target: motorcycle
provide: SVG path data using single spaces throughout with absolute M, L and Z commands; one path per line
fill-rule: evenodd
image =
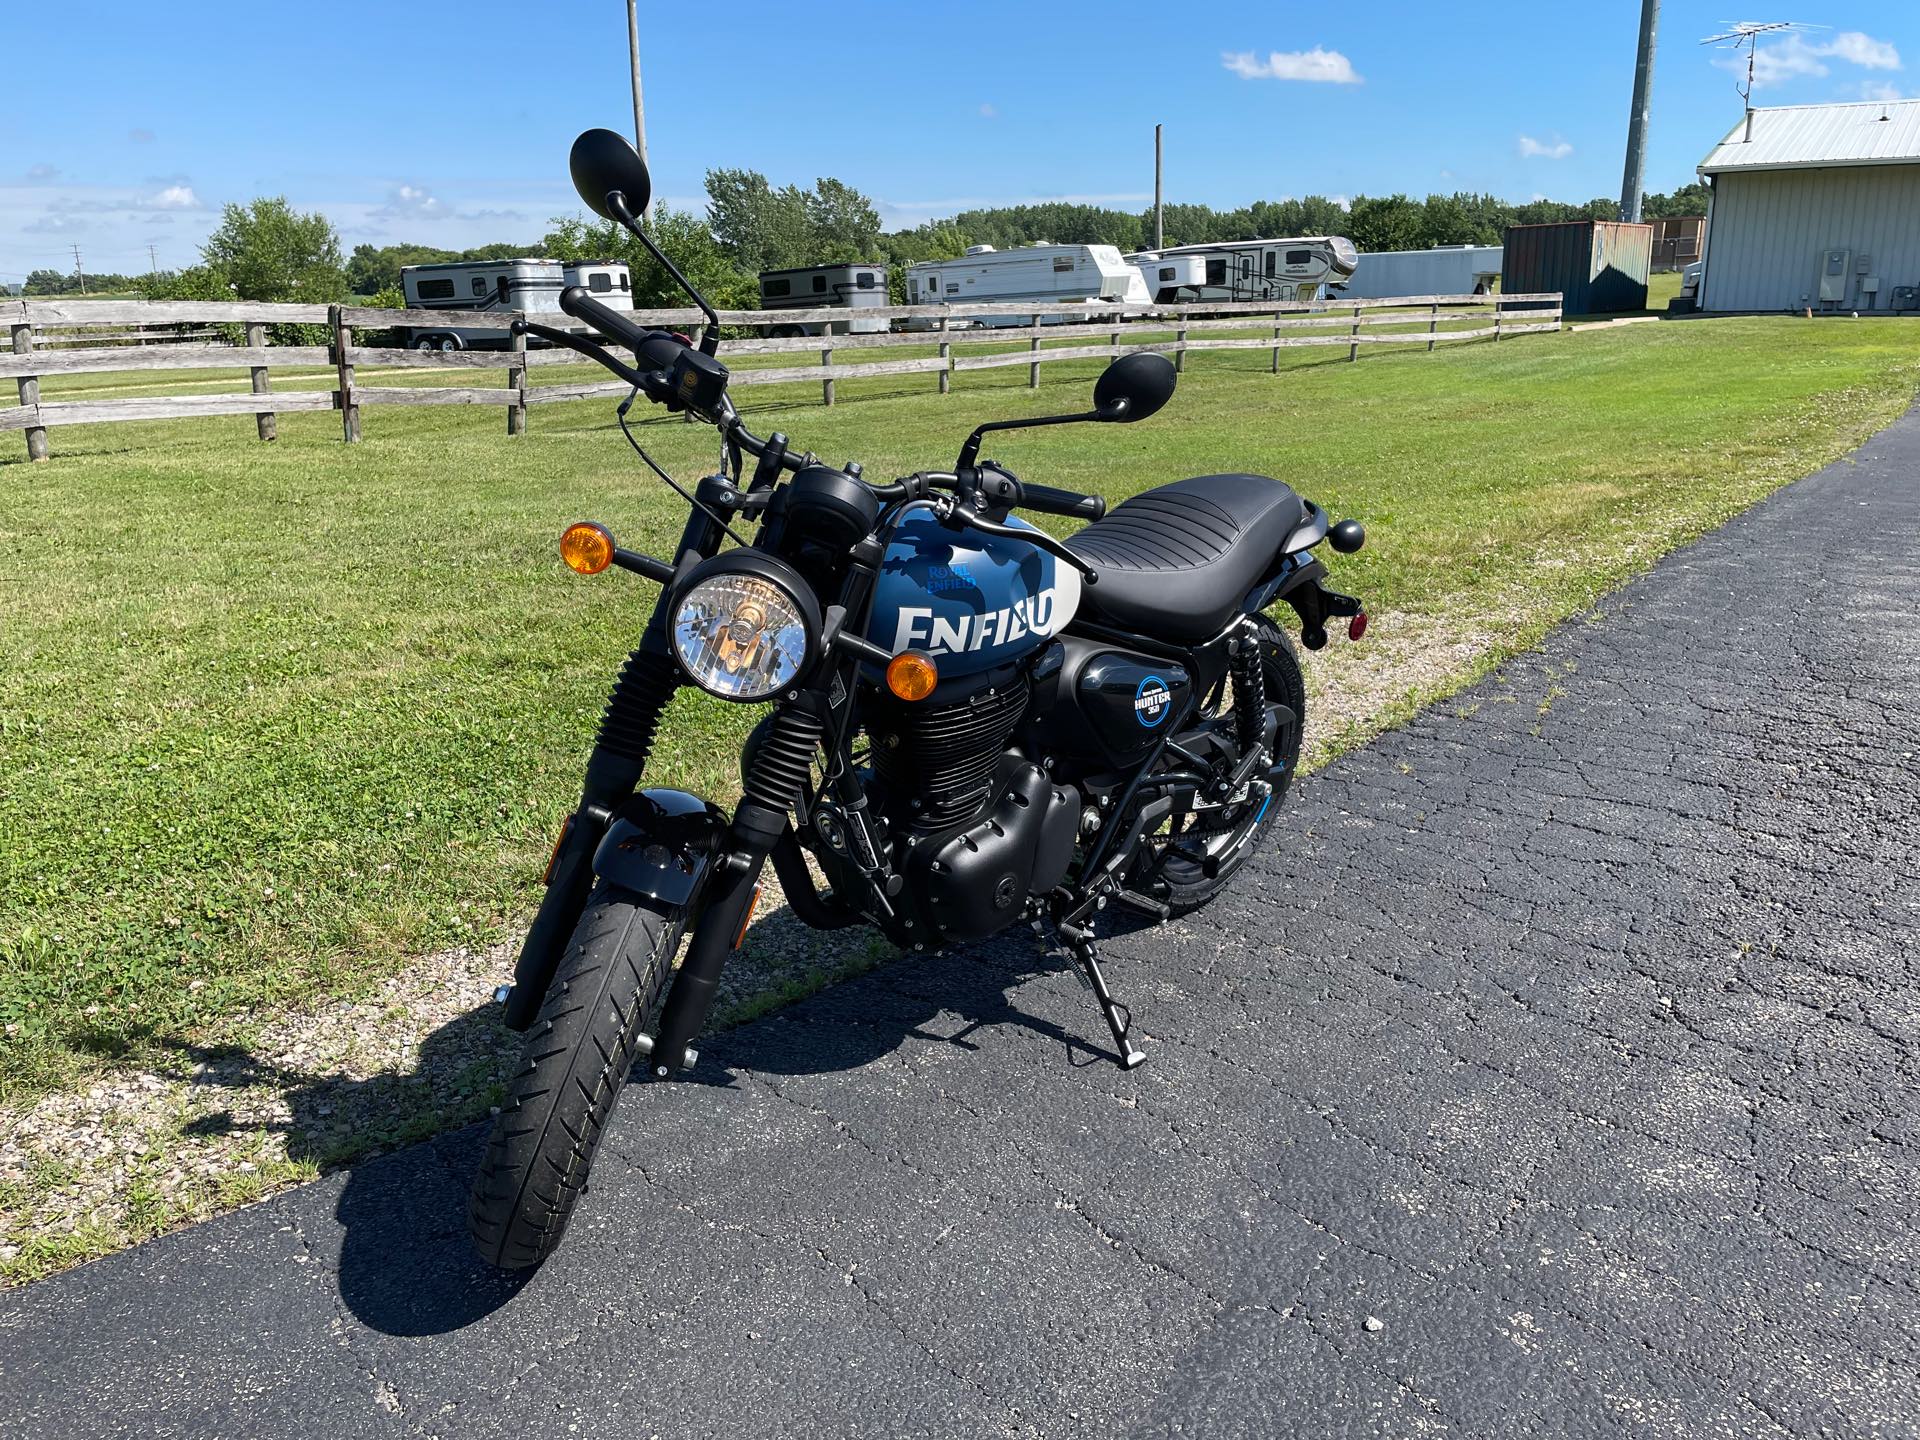
M 1059 937 L 1089 984 L 1123 1067 L 1146 1059 L 1100 965 L 1095 921 L 1111 902 L 1161 921 L 1205 905 L 1260 846 L 1289 787 L 1299 755 L 1306 694 L 1295 649 L 1266 609 L 1287 601 L 1313 650 L 1338 616 L 1357 641 L 1368 623 L 1359 601 L 1328 589 L 1316 546 L 1352 553 L 1365 537 L 1273 478 L 1227 473 L 1165 483 L 1108 511 L 1102 498 L 1028 482 L 979 453 L 987 434 L 1045 425 L 1142 422 L 1170 401 L 1177 373 L 1164 356 L 1138 351 L 1099 376 L 1088 412 L 982 423 L 966 438 L 954 467 L 878 484 L 748 428 L 729 399 L 716 313 L 637 223 L 651 195 L 646 164 L 616 132 L 591 130 L 574 143 L 569 168 L 583 202 L 633 233 L 707 318 L 701 340 L 643 327 L 572 286 L 560 308 L 604 340 L 523 320 L 515 329 L 590 357 L 631 387 L 618 418 L 631 446 L 690 506 L 671 561 L 629 551 L 600 523 L 573 524 L 560 540 L 563 561 L 582 575 L 623 568 L 663 587 L 643 634 L 612 687 L 576 809 L 565 820 L 548 866 L 545 894 L 502 999 L 505 1023 L 528 1036 L 471 1189 L 469 1228 L 483 1258 L 508 1270 L 539 1265 L 561 1240 L 620 1092 L 634 1075 L 666 1082 L 692 1064 L 727 955 L 740 945 L 769 862 L 796 916 L 815 928 L 872 925 L 908 951 L 979 940 L 1023 921 Z M 665 706 L 686 683 L 729 701 L 770 707 L 742 749 L 742 796 L 731 813 L 704 797 L 640 783 Z M 638 397 L 716 428 L 724 462 L 688 492 L 650 459 L 626 422 Z M 1063 542 L 1013 513 L 1025 509 L 1090 522 Z

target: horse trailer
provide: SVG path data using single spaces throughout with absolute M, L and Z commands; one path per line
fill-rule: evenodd
M 1355 299 L 1431 295 L 1464 295 L 1489 293 L 1495 289 L 1504 263 L 1502 246 L 1461 244 L 1406 251 L 1363 252 L 1360 270 L 1333 288 L 1341 298 Z
M 408 309 L 560 315 L 559 295 L 567 285 L 581 284 L 611 308 L 632 309 L 631 280 L 625 263 L 604 261 L 562 262 L 550 259 L 525 257 L 496 260 L 448 262 L 402 267 L 402 290 Z M 473 348 L 507 348 L 511 342 L 507 330 L 454 325 L 396 326 L 398 341 L 409 349 L 451 351 Z
M 1087 302 L 1113 306 L 1128 300 L 1130 282 L 1139 278 L 1113 245 L 1035 245 L 1001 251 L 989 245 L 972 246 L 959 259 L 918 262 L 907 267 L 907 301 L 914 305 L 1030 302 L 1051 304 Z M 975 318 L 974 324 L 991 327 L 1027 325 L 1030 317 L 1016 313 Z M 1065 323 L 1089 317 L 1068 314 L 1042 316 L 1042 323 Z M 918 316 L 908 323 L 911 329 L 936 329 L 936 321 Z
M 1183 303 L 1212 300 L 1227 302 L 1279 302 L 1310 301 L 1322 297 L 1322 287 L 1341 284 L 1354 274 L 1360 258 L 1351 241 L 1338 235 L 1220 242 L 1170 247 L 1134 257 L 1143 261 L 1148 254 L 1163 263 L 1198 257 L 1204 268 L 1197 281 L 1190 278 L 1172 284 L 1172 295 L 1159 303 Z M 1167 292 L 1159 288 L 1156 298 Z
M 765 271 L 759 275 L 760 309 L 769 311 L 844 308 L 854 312 L 885 307 L 888 302 L 887 272 L 884 264 L 846 263 Z M 777 337 L 809 335 L 883 333 L 890 327 L 886 318 L 853 313 L 845 320 L 773 323 L 762 327 L 765 334 Z

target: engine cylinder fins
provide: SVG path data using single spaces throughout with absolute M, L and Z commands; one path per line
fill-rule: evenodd
M 1008 683 L 965 699 L 938 706 L 898 704 L 880 696 L 868 720 L 875 772 L 890 794 L 908 807 L 917 828 L 940 828 L 969 820 L 992 800 L 996 766 L 1029 701 L 1030 684 L 1023 675 Z

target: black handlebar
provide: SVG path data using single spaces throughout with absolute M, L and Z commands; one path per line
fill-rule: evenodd
M 662 368 L 672 363 L 674 350 L 661 348 L 664 343 L 677 349 L 680 343 L 666 332 L 649 329 L 638 324 L 630 317 L 594 299 L 585 288 L 577 285 L 564 288 L 559 298 L 560 309 L 568 315 L 592 326 L 605 336 L 637 354 L 653 368 Z
M 1020 497 L 1017 503 L 1020 507 L 1063 516 L 1088 520 L 1098 520 L 1105 515 L 1107 507 L 1103 498 L 1021 480 L 1019 484 Z

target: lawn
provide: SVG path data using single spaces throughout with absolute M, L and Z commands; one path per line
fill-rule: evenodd
M 276 445 L 257 444 L 248 418 L 55 429 L 53 462 L 29 466 L 18 434 L 0 434 L 0 967 L 0 1088 L 29 1094 L 252 1010 L 368 983 L 412 954 L 505 936 L 530 913 L 556 822 L 568 810 L 607 683 L 653 602 L 653 588 L 632 576 L 571 577 L 553 546 L 567 521 L 599 517 L 628 545 L 664 553 L 681 526 L 682 504 L 634 463 L 602 402 L 536 408 L 529 435 L 510 442 L 495 408 L 365 408 L 365 442 L 346 448 L 332 414 L 282 415 Z M 1263 351 L 1198 355 L 1168 411 L 1137 427 L 1072 427 L 997 438 L 992 453 L 1034 479 L 1117 498 L 1177 476 L 1232 468 L 1271 473 L 1369 526 L 1369 547 L 1337 568 L 1388 625 L 1467 626 L 1500 614 L 1521 641 L 1785 481 L 1829 460 L 1904 408 L 1920 375 L 1920 325 L 1740 319 L 1647 325 L 1412 353 L 1290 351 L 1277 377 Z M 830 411 L 812 384 L 742 390 L 752 422 L 880 477 L 947 463 L 974 421 L 1079 406 L 1098 363 L 1061 362 L 1029 393 L 1024 368 L 961 374 L 943 398 L 926 375 L 843 381 Z M 689 693 L 666 726 L 655 777 L 726 795 L 736 786 L 734 743 L 753 714 Z M 689 479 L 714 460 L 710 431 L 657 419 L 642 434 L 661 462 Z M 47 399 L 106 391 L 114 376 L 49 381 Z M 176 388 L 172 377 L 141 375 L 111 393 Z

